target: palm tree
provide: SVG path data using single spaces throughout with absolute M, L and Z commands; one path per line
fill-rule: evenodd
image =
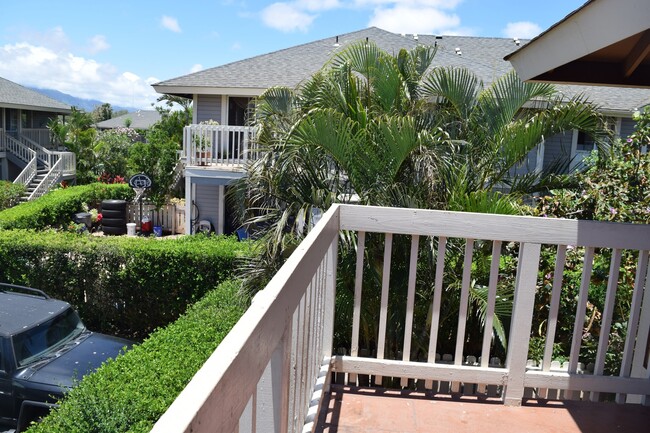
M 241 216 L 263 239 L 258 245 L 260 255 L 244 264 L 245 287 L 252 292 L 262 288 L 309 229 L 316 214 L 337 202 L 390 206 L 510 213 L 519 213 L 518 202 L 521 192 L 530 192 L 545 182 L 538 174 L 522 178 L 511 175 L 512 169 L 546 136 L 575 127 L 600 137 L 601 121 L 594 108 L 579 98 L 562 103 L 551 85 L 522 83 L 512 72 L 486 87 L 468 70 L 432 68 L 435 48 L 419 46 L 411 51 L 402 50 L 395 58 L 367 42 L 354 45 L 337 55 L 326 67 L 297 89 L 271 88 L 257 100 L 253 124 L 258 128 L 257 140 L 262 156 L 248 167 L 247 174 L 233 191 L 235 202 L 247 204 Z M 371 300 L 379 298 L 376 281 L 381 281 L 383 238 L 375 235 L 366 241 L 366 267 L 363 290 L 369 317 L 377 307 Z M 352 290 L 355 237 L 343 235 L 341 239 L 339 306 L 344 318 Z M 401 306 L 406 295 L 408 241 L 397 237 L 393 246 L 395 262 L 391 270 L 392 306 Z M 420 255 L 431 268 L 422 273 L 432 275 L 436 245 L 434 240 L 422 243 Z M 418 284 L 418 298 L 427 301 L 433 291 L 429 279 L 423 278 Z M 376 331 L 369 319 L 362 341 L 372 350 Z M 477 281 L 473 296 L 479 311 L 484 310 L 481 282 Z M 392 322 L 394 331 L 399 329 L 403 312 L 394 307 Z M 496 192 L 495 188 L 504 185 L 511 187 L 508 194 Z M 416 314 L 427 315 L 425 301 Z

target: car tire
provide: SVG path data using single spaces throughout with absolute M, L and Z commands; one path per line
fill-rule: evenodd
M 125 210 L 126 208 L 126 201 L 124 200 L 103 200 L 101 206 L 102 211 L 107 210 Z
M 125 226 L 126 224 L 126 219 L 124 218 L 103 218 L 102 221 L 102 226 L 105 227 L 118 227 Z
M 124 210 L 110 209 L 104 209 L 106 210 L 102 210 L 101 215 L 102 213 L 103 218 L 116 218 L 125 219 L 126 217 L 126 213 Z
M 116 227 L 106 226 L 102 228 L 103 233 L 107 235 L 122 235 L 127 233 L 127 231 L 126 226 L 120 227 Z

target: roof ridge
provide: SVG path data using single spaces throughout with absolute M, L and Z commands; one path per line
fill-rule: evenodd
M 355 34 L 365 33 L 371 30 L 377 30 L 384 33 L 398 37 L 401 35 L 373 26 L 362 29 L 351 32 L 339 34 L 292 46 L 283 48 L 273 51 L 237 60 L 198 71 L 178 76 L 152 84 L 153 86 L 160 85 L 172 80 L 180 79 L 194 75 L 200 74 L 217 68 L 221 68 L 236 64 L 277 54 L 289 50 L 293 50 L 298 48 L 312 45 L 316 45 L 325 41 L 336 38 L 349 37 Z

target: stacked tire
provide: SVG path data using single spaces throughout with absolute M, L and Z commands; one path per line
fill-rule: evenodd
M 127 202 L 124 200 L 103 200 L 101 205 L 102 221 L 102 229 L 104 234 L 109 235 L 122 235 L 127 233 L 127 229 L 126 225 L 127 221 L 126 212 L 126 208 Z

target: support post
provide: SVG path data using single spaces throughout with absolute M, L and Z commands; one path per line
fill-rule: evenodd
M 526 368 L 531 325 L 535 299 L 537 277 L 541 248 L 541 244 L 522 243 L 520 247 L 518 268 L 515 285 L 515 294 L 513 305 L 510 336 L 508 342 L 508 351 L 506 365 L 508 372 L 504 401 L 505 405 L 512 406 L 520 406 L 524 393 L 524 379 Z

